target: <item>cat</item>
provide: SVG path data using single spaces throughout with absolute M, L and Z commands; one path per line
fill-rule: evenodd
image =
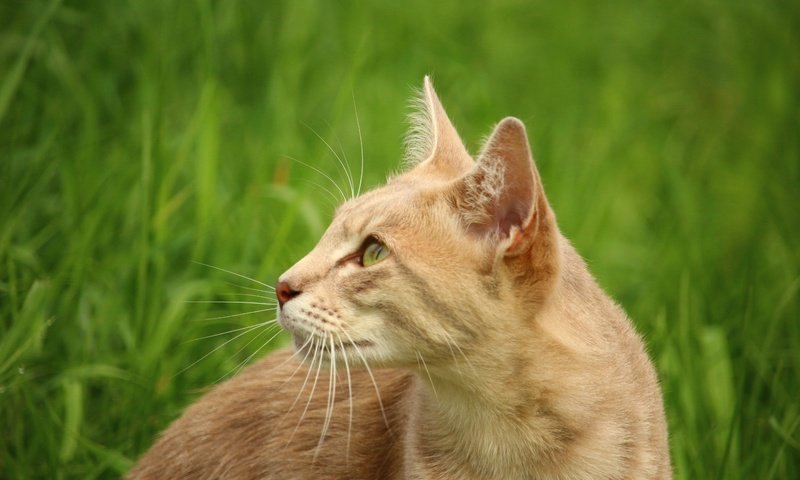
M 524 124 L 509 116 L 498 123 L 475 161 L 466 150 L 427 77 L 407 145 L 408 168 L 385 185 L 342 204 L 316 247 L 280 277 L 276 289 L 279 305 L 278 321 L 292 336 L 293 348 L 274 352 L 208 393 L 171 425 L 128 475 L 130 479 L 397 479 L 668 479 L 672 477 L 664 409 L 656 373 L 641 340 L 623 311 L 597 285 L 580 256 L 560 232 L 531 155 Z

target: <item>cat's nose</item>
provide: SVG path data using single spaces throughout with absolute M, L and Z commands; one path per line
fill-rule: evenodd
M 301 293 L 301 291 L 292 288 L 287 281 L 279 280 L 276 286 L 276 294 L 280 307 L 283 307 L 284 304 Z

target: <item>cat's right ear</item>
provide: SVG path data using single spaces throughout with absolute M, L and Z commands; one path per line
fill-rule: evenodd
M 551 220 L 552 215 L 545 197 L 540 177 L 535 167 L 523 123 L 516 118 L 508 117 L 499 122 L 483 147 L 477 165 L 465 176 L 457 182 L 452 197 L 456 208 L 470 233 L 497 241 L 504 245 L 507 254 L 513 254 L 529 242 L 543 224 Z
M 426 176 L 430 175 L 446 179 L 451 179 L 459 177 L 468 171 L 474 166 L 474 162 L 466 149 L 435 91 L 430 76 L 425 76 L 421 93 L 415 101 L 414 110 L 410 119 L 410 130 L 406 139 L 406 164 L 412 166 L 412 170 Z

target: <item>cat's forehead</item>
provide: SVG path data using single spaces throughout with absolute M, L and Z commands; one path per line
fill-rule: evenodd
M 365 233 L 377 228 L 390 229 L 401 226 L 406 223 L 405 218 L 412 214 L 416 207 L 418 194 L 406 188 L 399 188 L 395 185 L 390 184 L 366 193 L 343 204 L 338 208 L 331 226 L 339 230 L 341 235 L 348 237 Z
M 420 221 L 425 215 L 426 206 L 432 201 L 430 186 L 423 182 L 411 181 L 407 178 L 393 178 L 387 184 L 370 191 L 341 205 L 337 210 L 329 230 L 339 236 L 347 238 L 367 234 L 390 234 L 398 230 L 408 229 Z

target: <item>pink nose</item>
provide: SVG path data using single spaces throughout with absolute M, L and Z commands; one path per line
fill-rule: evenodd
M 301 293 L 301 291 L 294 290 L 286 281 L 279 281 L 276 287 L 276 295 L 280 306 L 283 307 L 284 304 Z

